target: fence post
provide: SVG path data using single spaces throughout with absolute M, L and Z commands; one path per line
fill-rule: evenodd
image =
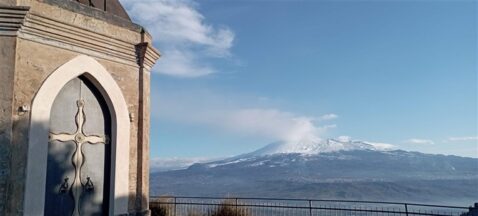
M 474 203 L 474 207 L 469 207 L 469 211 L 467 215 L 472 216 L 478 216 L 478 203 Z
M 238 198 L 235 198 L 235 216 L 238 216 Z
M 176 213 L 177 209 L 176 211 L 177 207 L 177 197 L 174 197 L 174 216 L 176 216 Z
M 309 200 L 309 216 L 312 216 L 312 202 L 313 201 Z
M 408 209 L 408 204 L 407 203 L 403 204 L 405 205 L 405 210 L 406 216 L 410 215 L 409 214 Z

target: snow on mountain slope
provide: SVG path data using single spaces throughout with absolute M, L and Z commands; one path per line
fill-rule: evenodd
M 327 153 L 346 151 L 367 150 L 372 151 L 385 152 L 395 150 L 395 146 L 390 144 L 359 141 L 353 141 L 349 139 L 345 139 L 342 137 L 335 139 L 329 139 L 325 140 L 315 139 L 304 140 L 297 143 L 292 142 L 278 142 L 272 143 L 260 149 L 253 152 L 240 155 L 230 158 L 209 163 L 205 163 L 208 168 L 212 168 L 220 166 L 231 165 L 241 163 L 254 163 L 249 166 L 257 165 L 265 162 L 262 160 L 267 160 L 269 156 L 287 155 L 290 154 L 305 156 L 307 157 L 298 157 L 300 158 L 306 158 L 309 156 L 319 155 Z M 287 164 L 292 161 L 283 161 L 279 163 Z M 289 160 L 289 157 L 284 157 L 281 159 Z M 341 156 L 337 156 L 337 159 L 341 159 Z M 291 157 L 296 159 L 296 156 Z
M 296 153 L 310 155 L 331 152 L 343 151 L 362 150 L 386 151 L 394 149 L 394 146 L 389 144 L 347 140 L 333 139 L 322 140 L 318 139 L 311 140 L 304 140 L 297 143 L 280 142 L 276 142 L 268 145 L 258 150 L 242 156 L 257 156 L 279 154 L 283 154 Z
M 344 137 L 334 139 L 322 140 L 312 140 L 292 143 L 282 142 L 276 142 L 254 152 L 216 161 L 195 164 L 186 169 L 155 173 L 151 174 L 152 184 L 151 194 L 160 194 L 195 196 L 229 196 L 233 194 L 237 196 L 250 196 L 281 197 L 285 196 L 312 197 L 327 199 L 364 199 L 385 200 L 391 198 L 409 200 L 413 197 L 417 202 L 428 201 L 435 199 L 465 199 L 476 200 L 478 173 L 478 159 L 446 155 L 438 155 L 392 149 L 392 145 L 352 140 Z

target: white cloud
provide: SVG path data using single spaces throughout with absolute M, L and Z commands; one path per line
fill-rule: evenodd
M 167 93 L 163 91 L 158 93 L 160 94 L 158 104 L 159 112 L 153 112 L 154 117 L 181 123 L 206 126 L 214 129 L 226 131 L 241 135 L 271 139 L 271 141 L 278 141 L 297 142 L 306 139 L 319 139 L 319 136 L 329 129 L 337 127 L 335 125 L 318 125 L 316 120 L 317 118 L 281 110 L 270 106 L 258 105 L 252 105 L 244 108 L 244 104 L 254 104 L 254 101 L 245 101 L 239 97 L 232 100 L 228 97 L 224 97 L 209 93 Z M 153 104 L 153 109 L 156 105 L 157 104 Z
M 297 142 L 304 139 L 313 139 L 318 137 L 325 129 L 314 124 L 313 118 L 283 111 L 275 109 L 242 109 L 240 110 L 235 110 L 228 113 L 219 123 L 229 129 L 247 134 L 259 135 L 291 142 Z
M 350 136 L 340 136 L 336 138 L 338 141 L 343 142 L 350 142 L 352 140 Z
M 453 142 L 459 142 L 474 141 L 478 141 L 478 136 L 465 136 L 463 137 L 450 137 L 446 140 L 448 141 Z
M 157 67 L 160 73 L 178 77 L 188 78 L 192 78 L 197 77 L 208 75 L 213 73 L 216 71 L 212 67 L 203 64 L 199 64 L 195 56 L 192 52 L 186 50 L 182 50 L 170 49 L 168 55 L 162 56 L 162 64 L 158 65 Z
M 434 141 L 427 139 L 412 138 L 404 141 L 407 143 L 414 144 L 434 144 Z
M 321 116 L 320 119 L 321 120 L 332 120 L 338 118 L 338 115 L 333 113 L 329 113 L 331 114 L 326 114 Z
M 222 58 L 230 56 L 230 50 L 233 45 L 235 35 L 233 31 L 226 27 L 216 27 L 206 23 L 205 18 L 197 9 L 197 3 L 193 0 L 121 0 L 132 19 L 144 26 L 152 34 L 154 41 L 159 46 L 162 56 L 157 67 L 160 73 L 180 77 L 196 77 L 203 76 L 216 72 L 212 67 L 204 63 L 210 58 Z

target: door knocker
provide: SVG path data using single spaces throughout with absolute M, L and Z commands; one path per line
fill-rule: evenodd
M 68 182 L 69 178 L 67 178 L 69 177 L 65 178 L 63 183 L 61 184 L 59 192 L 62 193 L 66 193 L 69 187 L 69 183 Z

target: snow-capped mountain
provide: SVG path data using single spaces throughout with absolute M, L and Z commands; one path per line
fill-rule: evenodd
M 205 163 L 213 161 L 215 161 L 223 159 L 224 158 L 203 158 L 199 157 L 193 158 L 182 158 L 174 157 L 172 158 L 154 158 L 150 159 L 150 171 L 153 172 L 157 172 L 175 170 L 187 169 L 190 166 L 196 163 Z
M 310 141 L 293 144 L 286 142 L 277 142 L 250 153 L 212 162 L 194 164 L 187 169 L 155 173 L 151 174 L 151 194 L 156 195 L 223 196 L 231 196 L 284 197 L 338 199 L 369 199 L 374 200 L 440 202 L 444 199 L 461 200 L 478 200 L 478 159 L 454 156 L 428 154 L 398 150 L 389 145 L 385 144 L 339 139 L 317 140 Z
M 311 158 L 316 155 L 335 152 L 348 151 L 356 151 L 363 150 L 385 152 L 395 150 L 394 146 L 389 144 L 350 140 L 342 138 L 330 139 L 325 140 L 317 139 L 313 139 L 303 140 L 296 143 L 286 142 L 284 141 L 272 143 L 262 148 L 250 153 L 240 155 L 233 157 L 204 164 L 209 167 L 213 167 L 249 161 L 255 161 L 262 158 L 269 158 L 273 156 L 282 155 L 285 159 L 289 155 L 288 157 Z
M 298 142 L 276 142 L 268 145 L 258 150 L 243 156 L 253 156 L 268 155 L 279 154 L 286 154 L 295 153 L 309 155 L 331 152 L 343 151 L 362 150 L 386 151 L 393 150 L 394 146 L 389 144 L 377 143 L 370 142 L 334 139 L 320 140 L 322 139 L 308 139 L 306 140 L 302 140 Z

